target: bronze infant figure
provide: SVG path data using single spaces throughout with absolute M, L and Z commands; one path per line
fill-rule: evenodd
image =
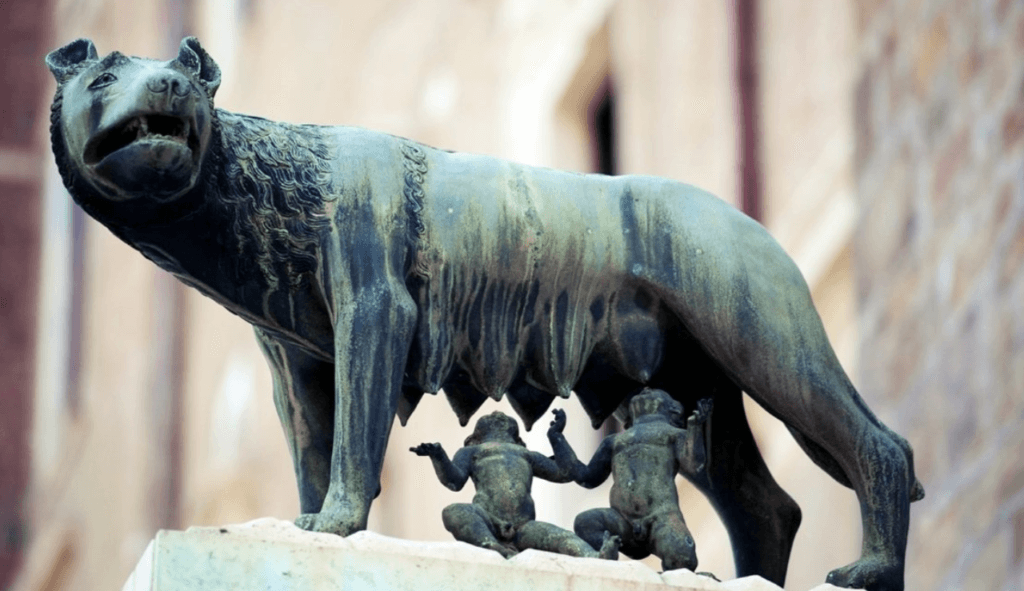
M 517 422 L 503 413 L 496 411 L 479 419 L 473 432 L 451 461 L 439 443 L 424 443 L 409 450 L 419 455 L 430 457 L 439 480 L 449 489 L 459 491 L 471 477 L 476 493 L 471 504 L 458 503 L 447 506 L 442 513 L 443 526 L 458 540 L 481 547 L 495 550 L 507 558 L 530 548 L 574 556 L 613 559 L 617 558 L 620 538 L 602 532 L 596 544 L 585 541 L 571 532 L 551 524 L 536 520 L 535 509 L 531 494 L 532 480 L 535 476 L 549 481 L 563 483 L 571 480 L 569 470 L 563 470 L 555 460 L 527 449 L 520 437 Z M 565 412 L 557 409 L 548 433 L 549 440 L 560 436 L 565 424 Z
M 724 202 L 690 185 L 654 177 L 585 175 L 532 167 L 490 157 L 446 152 L 394 136 L 352 127 L 295 126 L 213 108 L 221 76 L 218 66 L 193 37 L 167 62 L 112 53 L 101 59 L 91 41 L 80 39 L 50 53 L 45 60 L 58 83 L 51 113 L 51 144 L 64 184 L 84 210 L 152 261 L 253 324 L 274 376 L 274 397 L 294 461 L 304 528 L 345 535 L 365 528 L 393 419 L 406 420 L 424 393 L 444 389 L 463 425 L 487 397 L 507 397 L 529 427 L 556 397 L 575 393 L 596 427 L 645 386 L 665 390 L 691 412 L 700 398 L 714 398 L 705 492 L 730 531 L 738 575 L 759 574 L 782 585 L 801 511 L 773 479 L 753 441 L 742 406 L 743 391 L 783 422 L 816 464 L 859 495 L 863 524 L 862 558 L 829 574 L 831 583 L 874 590 L 902 590 L 910 502 L 922 497 L 909 444 L 874 417 L 837 361 L 798 268 L 763 227 Z
M 599 486 L 611 475 L 614 481 L 610 493 L 610 508 L 592 509 L 577 515 L 574 526 L 575 533 L 594 546 L 610 535 L 621 538 L 621 551 L 631 558 L 641 559 L 653 554 L 662 559 L 663 571 L 684 568 L 695 571 L 698 563 L 694 541 L 681 512 L 674 480 L 677 473 L 692 481 L 707 485 L 704 423 L 711 417 L 712 399 L 702 399 L 681 429 L 682 405 L 663 391 L 648 388 L 632 398 L 629 404 L 628 429 L 605 437 L 588 464 L 581 463 L 560 433 L 551 434 L 555 460 L 562 471 L 570 474 L 573 480 L 587 488 Z

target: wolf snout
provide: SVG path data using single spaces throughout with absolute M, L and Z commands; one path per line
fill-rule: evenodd
M 146 82 L 146 88 L 151 92 L 158 95 L 164 94 L 176 97 L 185 97 L 192 93 L 192 86 L 188 80 L 182 75 L 175 72 L 166 72 L 154 76 Z

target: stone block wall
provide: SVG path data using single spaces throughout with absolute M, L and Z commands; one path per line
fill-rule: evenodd
M 859 384 L 865 397 L 885 422 L 908 437 L 915 449 L 917 474 L 927 489 L 927 499 L 912 506 L 907 581 L 915 589 L 1012 589 L 1024 582 L 1024 330 L 1024 2 L 1013 0 L 875 0 L 858 3 L 861 69 L 855 93 L 856 171 L 859 217 L 855 239 L 861 336 Z

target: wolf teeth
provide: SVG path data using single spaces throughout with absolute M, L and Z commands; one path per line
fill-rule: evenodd
M 170 120 L 167 118 L 162 118 L 158 121 L 154 121 L 148 117 L 142 117 L 142 137 L 151 138 L 156 138 L 183 143 L 187 141 L 188 127 L 188 122 L 180 119 Z
M 194 151 L 194 147 L 190 145 L 190 134 L 191 124 L 187 119 L 163 116 L 156 120 L 151 120 L 149 115 L 141 115 L 130 119 L 120 126 L 106 131 L 100 136 L 90 139 L 83 157 L 88 165 L 95 164 L 108 155 L 137 141 L 149 139 L 163 141 L 171 141 L 185 146 Z
M 134 141 L 145 139 L 160 139 L 174 141 L 181 143 L 186 143 L 188 138 L 189 124 L 187 121 L 181 121 L 177 124 L 176 128 L 168 132 L 160 131 L 155 131 L 150 129 L 150 122 L 147 116 L 142 116 L 133 119 L 125 125 L 124 130 L 126 134 L 134 134 Z

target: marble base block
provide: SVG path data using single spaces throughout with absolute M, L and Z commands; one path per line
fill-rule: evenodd
M 122 591 L 266 590 L 271 591 L 374 591 L 378 590 L 443 591 L 569 591 L 573 590 L 614 591 L 780 591 L 779 587 L 757 576 L 721 582 L 683 570 L 659 574 L 638 562 L 575 558 L 530 549 L 507 561 L 497 553 L 458 542 L 420 542 L 397 539 L 363 531 L 347 538 L 307 532 L 286 521 L 263 519 L 245 524 L 219 527 L 195 527 L 184 532 L 161 530 L 150 543 Z M 829 585 L 821 585 L 812 591 L 837 589 Z

